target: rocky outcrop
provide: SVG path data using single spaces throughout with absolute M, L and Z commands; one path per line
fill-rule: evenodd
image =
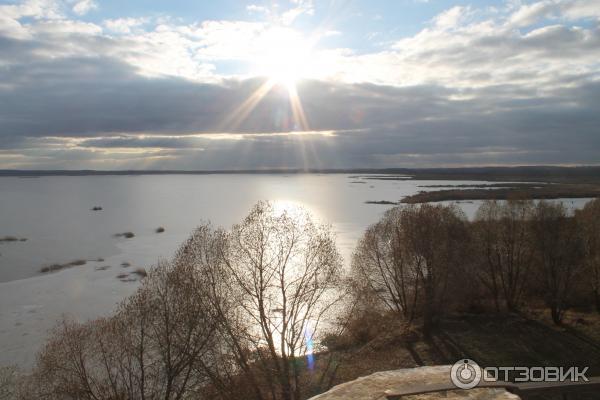
M 334 387 L 327 392 L 312 398 L 311 400 L 386 400 L 386 394 L 421 385 L 423 386 L 450 383 L 450 366 L 437 366 L 395 370 L 391 371 L 379 372 Z M 441 393 L 432 393 L 415 396 L 407 396 L 402 398 L 409 400 L 459 399 L 466 400 L 470 399 L 485 400 L 519 400 L 519 397 L 502 389 L 474 389 L 466 391 L 462 390 L 449 391 Z

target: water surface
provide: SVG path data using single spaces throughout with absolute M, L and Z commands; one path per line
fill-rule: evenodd
M 153 263 L 160 257 L 170 257 L 176 248 L 201 221 L 210 220 L 216 225 L 227 227 L 241 220 L 256 201 L 265 200 L 282 203 L 291 202 L 303 206 L 324 222 L 331 224 L 337 235 L 339 247 L 345 258 L 349 257 L 356 240 L 368 225 L 376 221 L 388 206 L 364 204 L 370 200 L 387 200 L 396 201 L 419 190 L 420 181 L 383 181 L 358 178 L 343 174 L 316 175 L 312 174 L 276 175 L 222 174 L 214 175 L 97 176 L 20 178 L 16 177 L 0 178 L 0 237 L 8 235 L 27 238 L 26 242 L 0 244 L 0 282 L 35 276 L 42 266 L 56 263 L 60 264 L 79 259 L 105 259 L 121 253 L 134 265 Z M 131 231 L 136 235 L 133 239 L 115 238 L 114 234 Z M 160 225 L 166 229 L 164 233 L 156 235 L 155 231 Z M 103 211 L 90 211 L 95 206 L 103 207 Z
M 395 201 L 422 190 L 436 190 L 418 186 L 442 184 L 464 184 L 460 181 L 375 180 L 343 174 L 304 174 L 282 175 L 220 174 L 216 175 L 176 175 L 48 177 L 32 178 L 0 177 L 0 237 L 13 236 L 28 238 L 26 242 L 0 243 L 0 365 L 13 364 L 28 368 L 34 362 L 35 352 L 48 336 L 48 332 L 64 314 L 81 321 L 111 313 L 119 302 L 134 291 L 138 283 L 132 271 L 136 268 L 152 266 L 159 258 L 170 258 L 175 250 L 202 221 L 210 220 L 214 225 L 227 227 L 242 220 L 254 203 L 260 200 L 269 200 L 282 207 L 303 206 L 322 222 L 330 224 L 337 237 L 337 244 L 347 264 L 357 241 L 369 225 L 376 222 L 390 205 L 365 204 L 366 201 Z M 48 274 L 40 274 L 40 267 L 56 263 L 62 264 L 78 259 L 88 260 L 87 264 Z M 480 202 L 459 203 L 468 216 L 472 217 Z M 132 239 L 116 238 L 114 234 L 132 231 L 135 235 Z M 566 201 L 570 207 L 580 207 L 587 199 Z M 159 234 L 154 232 L 160 225 L 166 232 Z M 103 207 L 103 211 L 90 211 L 95 206 Z M 130 278 L 123 280 L 117 277 L 125 273 Z

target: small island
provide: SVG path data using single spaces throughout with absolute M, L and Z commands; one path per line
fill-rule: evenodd
M 42 267 L 40 270 L 41 273 L 45 273 L 54 272 L 73 267 L 78 266 L 82 266 L 86 264 L 88 262 L 85 260 L 81 259 L 79 260 L 75 260 L 67 263 L 61 264 L 54 264 L 47 266 Z
M 27 238 L 20 238 L 13 236 L 3 236 L 5 237 L 0 237 L 0 243 L 17 242 L 24 242 L 28 240 Z
M 129 239 L 135 237 L 135 234 L 132 232 L 124 232 L 122 233 L 118 233 L 113 236 L 118 237 L 123 237 Z

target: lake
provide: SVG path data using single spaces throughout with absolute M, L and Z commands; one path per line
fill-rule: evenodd
M 169 258 L 200 222 L 210 220 L 216 226 L 228 227 L 242 220 L 256 201 L 268 200 L 281 205 L 299 205 L 310 211 L 319 221 L 331 224 L 341 253 L 347 264 L 358 239 L 368 226 L 378 220 L 390 205 L 365 204 L 369 201 L 395 201 L 421 190 L 435 190 L 418 186 L 465 184 L 461 181 L 377 180 L 365 175 L 331 174 L 211 174 L 203 175 L 63 176 L 30 178 L 0 177 L 0 237 L 13 236 L 28 240 L 0 244 L 0 365 L 12 363 L 28 367 L 34 361 L 34 352 L 63 313 L 82 320 L 109 313 L 119 301 L 134 291 L 139 280 L 132 271 L 140 267 L 149 267 L 160 258 Z M 87 260 L 86 264 L 51 273 L 41 274 L 39 269 L 54 264 L 64 264 L 75 260 Z M 461 206 L 470 217 L 480 202 L 462 202 Z M 568 201 L 571 206 L 578 207 L 585 203 L 586 199 Z M 114 234 L 132 231 L 135 237 L 128 239 Z M 165 233 L 156 233 L 157 227 L 164 227 Z M 102 211 L 91 211 L 94 206 L 102 207 Z
M 145 265 L 153 263 L 160 257 L 170 257 L 178 245 L 203 221 L 209 220 L 216 225 L 226 227 L 241 220 L 258 200 L 269 200 L 276 203 L 294 203 L 304 206 L 319 220 L 331 224 L 337 235 L 340 250 L 346 259 L 350 256 L 356 241 L 368 225 L 374 223 L 389 206 L 366 204 L 370 200 L 397 200 L 422 189 L 417 186 L 437 183 L 429 181 L 372 180 L 339 174 L 316 175 L 308 174 L 290 175 L 220 174 L 206 175 L 97 176 L 20 178 L 0 178 L 0 237 L 11 236 L 26 238 L 26 242 L 0 244 L 0 283 L 35 276 L 43 266 L 57 263 L 61 264 L 80 259 L 93 260 L 100 258 L 106 259 L 120 254 L 133 265 Z M 134 232 L 134 239 L 116 238 L 115 233 Z M 154 233 L 158 227 L 165 227 L 165 232 L 161 234 Z M 94 206 L 102 207 L 102 211 L 91 211 Z

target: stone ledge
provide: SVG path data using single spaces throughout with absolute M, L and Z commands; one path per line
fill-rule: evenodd
M 434 367 L 425 367 L 379 372 L 344 383 L 334 387 L 327 392 L 314 397 L 309 400 L 386 400 L 385 393 L 390 390 L 400 390 L 404 387 L 418 385 L 450 383 L 450 372 L 451 366 L 436 366 Z M 468 391 L 459 390 L 437 393 L 432 393 L 420 395 L 406 396 L 405 399 L 411 400 L 415 399 L 424 400 L 444 399 L 449 400 L 455 399 L 500 400 L 517 400 L 521 398 L 502 389 L 473 389 Z

